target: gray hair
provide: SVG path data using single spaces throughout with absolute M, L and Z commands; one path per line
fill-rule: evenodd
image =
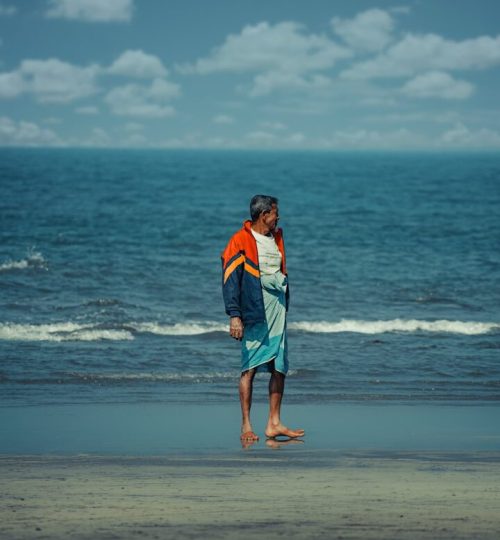
M 277 205 L 279 200 L 275 197 L 264 195 L 256 195 L 251 199 L 250 206 L 250 213 L 252 221 L 256 221 L 263 212 L 270 212 L 272 209 L 272 204 Z

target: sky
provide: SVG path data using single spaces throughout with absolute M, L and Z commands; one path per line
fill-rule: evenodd
M 0 146 L 159 148 L 185 148 L 335 150 L 500 150 L 500 2 L 496 0 L 246 0 L 0 0 Z

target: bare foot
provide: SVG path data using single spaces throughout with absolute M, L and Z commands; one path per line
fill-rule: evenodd
M 269 423 L 265 431 L 265 436 L 269 438 L 273 438 L 281 436 L 292 438 L 302 437 L 306 432 L 302 429 L 292 430 L 280 423 L 276 425 L 270 424 Z
M 242 428 L 242 432 L 240 436 L 240 440 L 243 441 L 254 441 L 254 442 L 259 440 L 259 437 L 255 434 L 251 428 L 250 429 L 246 429 Z

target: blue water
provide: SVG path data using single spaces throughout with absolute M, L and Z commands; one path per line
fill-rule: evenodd
M 287 402 L 300 403 L 393 401 L 402 402 L 497 402 L 500 395 L 500 155 L 345 153 L 326 153 L 0 149 L 0 405 L 166 402 L 235 402 L 240 346 L 228 337 L 220 289 L 220 254 L 230 236 L 247 217 L 249 199 L 258 192 L 278 196 L 286 245 L 291 292 L 289 344 L 291 370 L 287 383 Z M 256 384 L 256 400 L 266 400 L 266 376 Z

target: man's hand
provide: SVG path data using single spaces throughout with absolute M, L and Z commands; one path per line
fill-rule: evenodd
M 237 340 L 241 341 L 243 336 L 243 325 L 242 321 L 240 317 L 231 317 L 230 320 L 230 327 L 229 332 L 231 336 L 232 337 Z

